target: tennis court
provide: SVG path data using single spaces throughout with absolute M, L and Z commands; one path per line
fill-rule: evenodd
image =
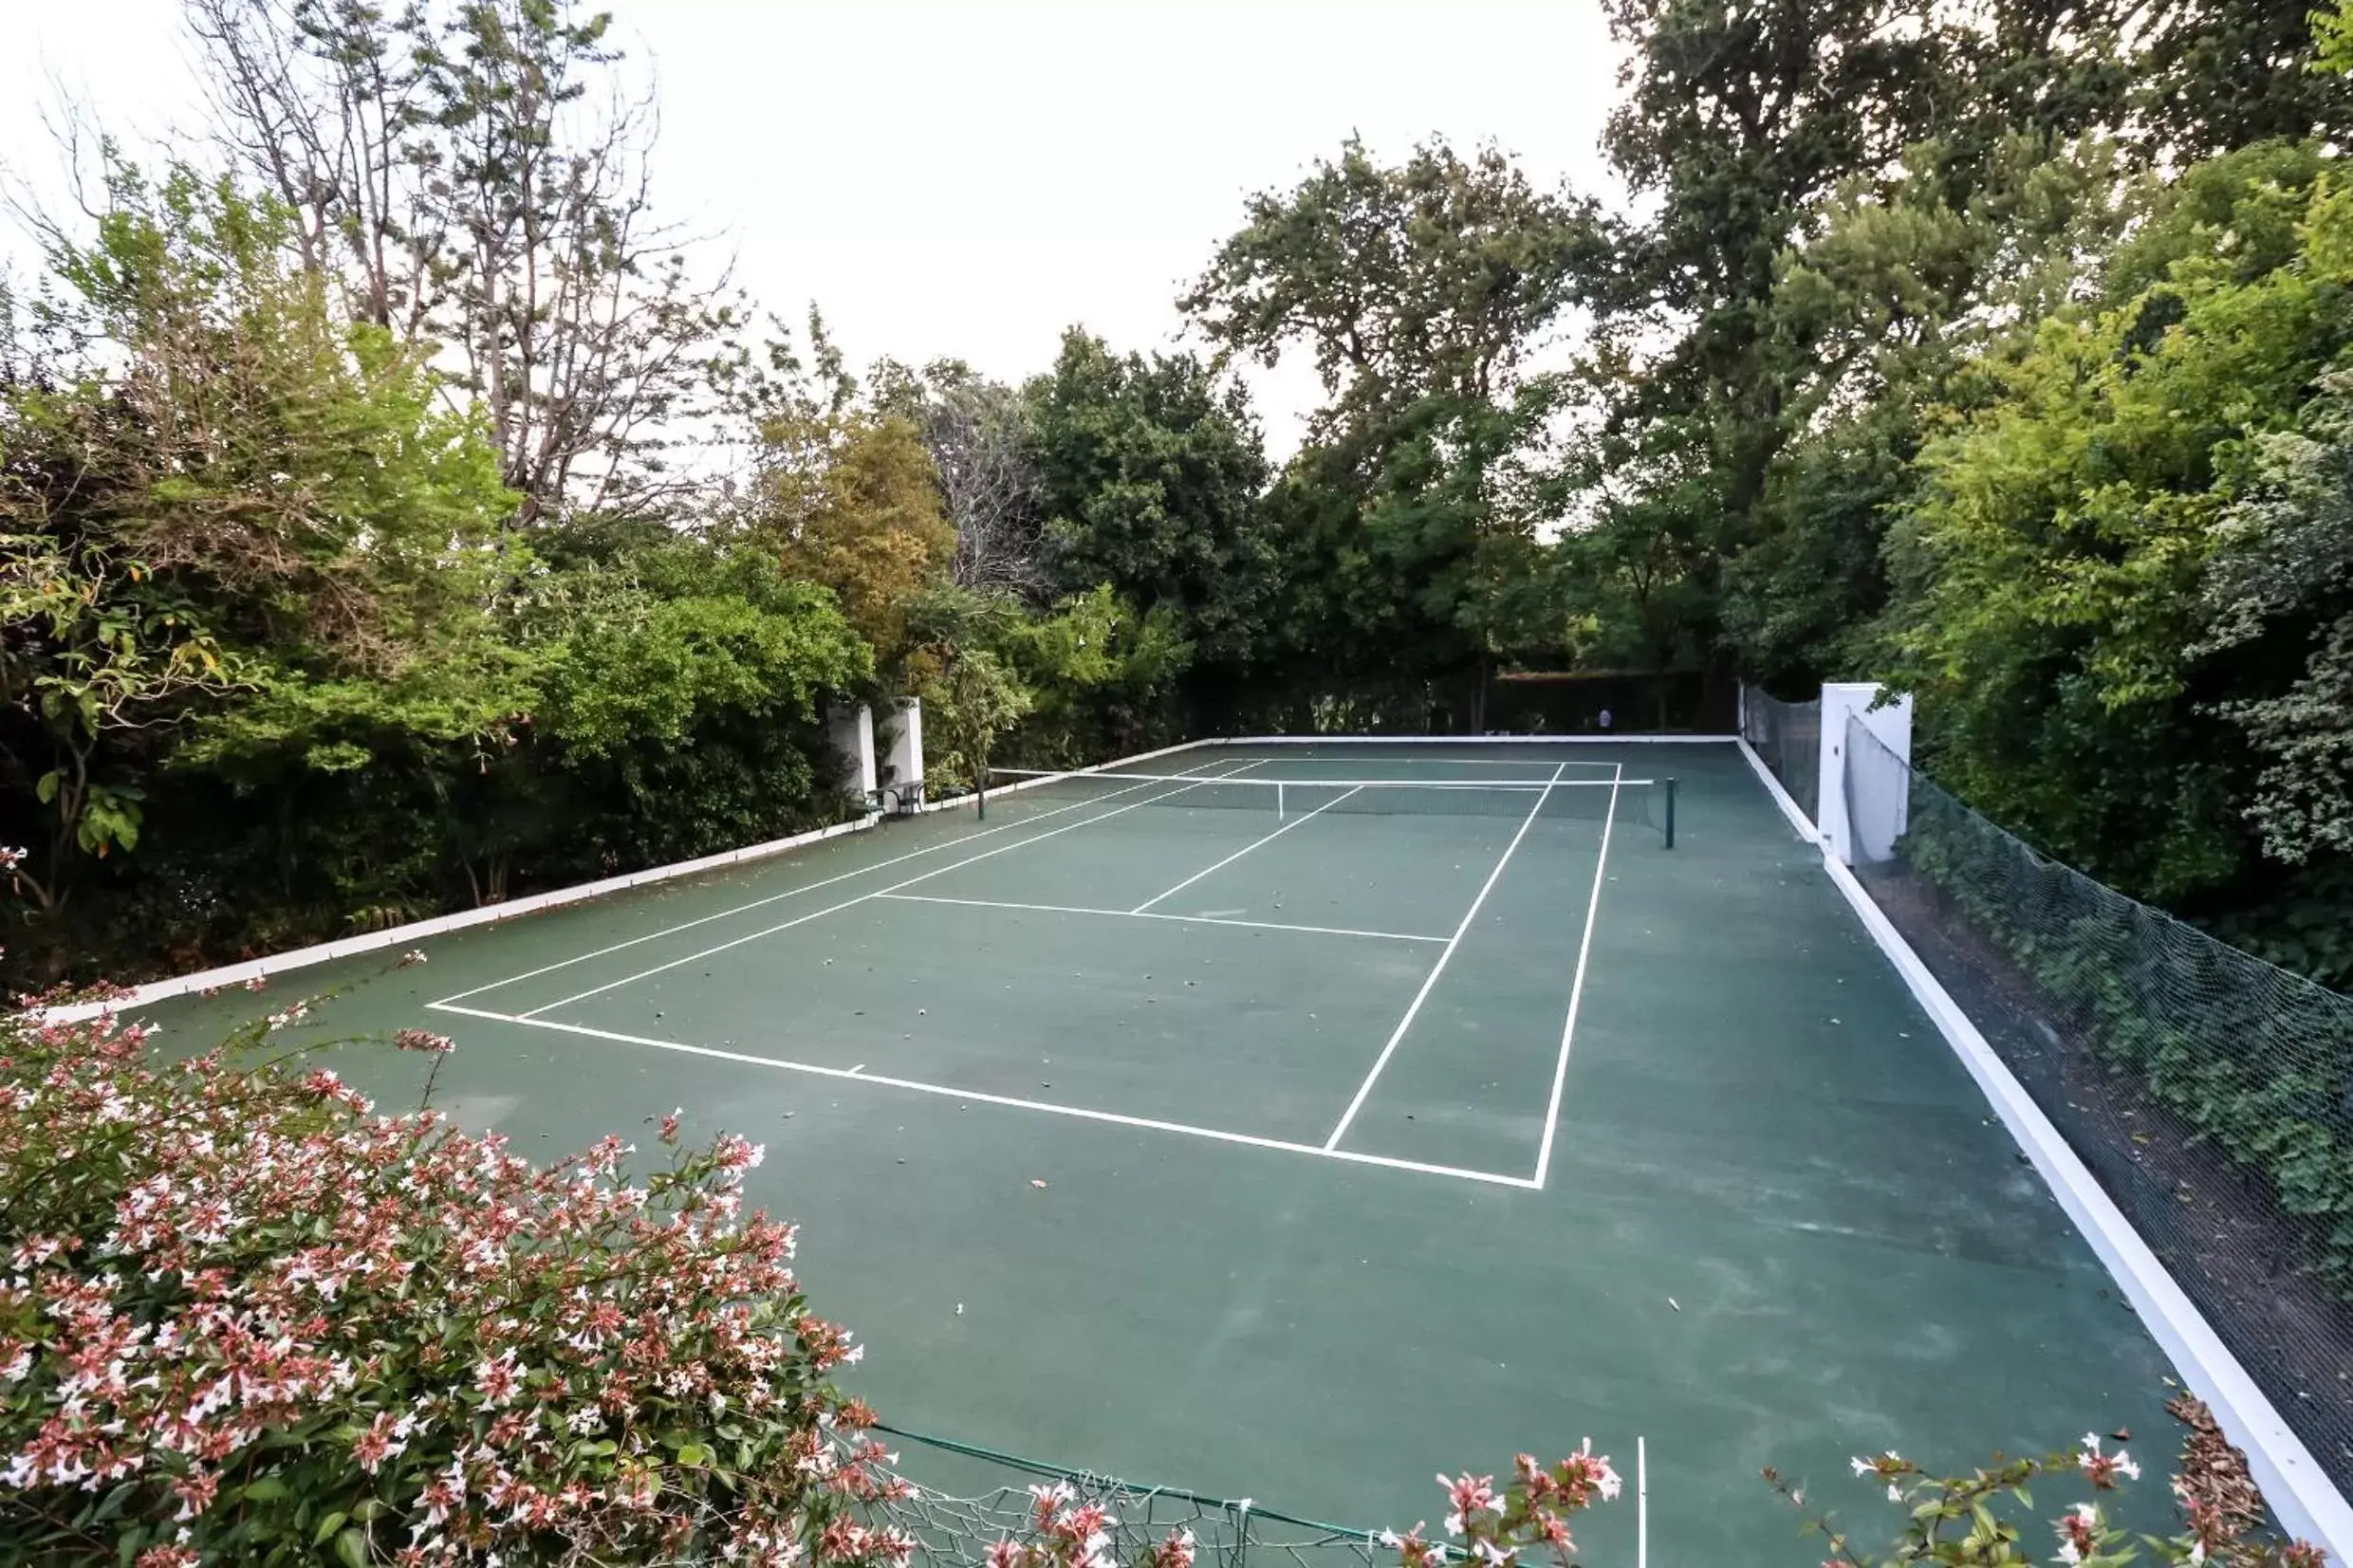
M 805 1223 L 804 1267 L 817 1303 L 874 1345 L 855 1380 L 895 1424 L 1137 1479 L 1191 1485 L 1350 1524 L 1404 1526 L 1439 1513 L 1432 1472 L 1597 1443 L 1642 1489 L 1580 1533 L 1592 1561 L 1819 1560 L 1754 1476 L 1768 1463 L 1864 1508 L 1843 1481 L 1847 1454 L 1885 1447 L 1953 1467 L 2125 1426 L 2163 1446 L 2163 1358 L 1737 752 L 1727 744 L 1225 744 L 996 791 L 982 821 L 968 804 L 714 875 L 431 939 L 421 968 L 358 960 L 279 980 L 275 993 L 338 988 L 315 1023 L 329 1035 L 426 1023 L 457 1038 L 435 1101 L 549 1153 L 682 1105 L 701 1133 L 732 1128 L 769 1145 L 753 1197 Z M 389 1108 L 417 1092 L 417 1062 L 370 1052 L 338 1064 Z M 241 994 L 157 1006 L 176 1034 L 261 1004 Z

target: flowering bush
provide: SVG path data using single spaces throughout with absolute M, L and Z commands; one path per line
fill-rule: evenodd
M 0 1021 L 0 1532 L 16 1559 L 176 1568 L 204 1562 L 340 1559 L 343 1564 L 713 1559 L 862 1565 L 904 1562 L 911 1541 L 870 1518 L 899 1484 L 880 1470 L 869 1411 L 830 1388 L 825 1374 L 861 1354 L 843 1331 L 808 1312 L 792 1270 L 793 1228 L 741 1208 L 740 1183 L 762 1151 L 733 1135 L 686 1148 L 675 1115 L 660 1124 L 663 1161 L 636 1186 L 623 1172 L 633 1149 L 613 1138 L 541 1171 L 495 1138 L 464 1135 L 431 1110 L 387 1117 L 299 1051 L 242 1071 L 229 1061 L 304 1012 L 298 1003 L 231 1045 L 178 1063 L 155 1061 L 138 1025 Z M 448 1041 L 408 1029 L 398 1046 L 438 1055 Z
M 2172 1537 L 2132 1536 L 2118 1525 L 2100 1499 L 2142 1473 L 2125 1448 L 2105 1453 L 2100 1434 L 2086 1432 L 2077 1447 L 2043 1457 L 2004 1461 L 1963 1476 L 1936 1477 L 1893 1451 L 1850 1460 L 1853 1474 L 1883 1488 L 1888 1502 L 1905 1510 L 1905 1522 L 1893 1547 L 1877 1557 L 1862 1550 L 1825 1515 L 1808 1521 L 1830 1543 L 1824 1568 L 1895 1568 L 1900 1564 L 1999 1565 L 2046 1560 L 2077 1568 L 2119 1568 L 2137 1561 L 2238 1568 L 2320 1568 L 2325 1555 L 2307 1544 L 2261 1538 L 2262 1503 L 2246 1478 L 2243 1458 L 2221 1441 L 2202 1405 L 2185 1396 L 2172 1407 L 2192 1430 L 2185 1446 L 2183 1470 L 2171 1483 L 2182 1528 Z M 2045 1478 L 2072 1481 L 2093 1496 L 2071 1505 L 2043 1526 L 2013 1516 L 2032 1510 L 2029 1484 Z M 1806 1507 L 1804 1492 L 1769 1469 L 1765 1477 L 1793 1506 Z M 2028 1542 L 2028 1531 L 2047 1529 L 2049 1545 L 2039 1553 Z

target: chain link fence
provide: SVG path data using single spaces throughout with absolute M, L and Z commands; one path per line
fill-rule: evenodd
M 1742 687 L 1741 733 L 1810 821 L 1819 821 L 1821 707 L 1820 700 L 1793 703 L 1777 700 L 1756 686 Z
M 917 1560 L 943 1568 L 967 1568 L 989 1561 L 989 1547 L 1002 1540 L 1028 1538 L 1035 1524 L 1033 1486 L 1068 1486 L 1070 1504 L 1099 1503 L 1110 1515 L 1105 1560 L 1135 1564 L 1173 1534 L 1190 1534 L 1198 1568 L 1389 1568 L 1399 1560 L 1396 1547 L 1382 1544 L 1378 1532 L 1301 1519 L 1244 1499 L 1221 1499 L 1179 1488 L 1078 1471 L 964 1443 L 883 1426 L 875 1430 L 906 1445 L 905 1471 L 922 1470 L 923 1482 L 900 1471 L 909 1495 L 884 1506 L 880 1520 L 913 1535 Z
M 1855 876 L 1969 1016 L 2338 1485 L 2353 1491 L 2353 1000 L 2271 966 L 2046 858 L 1919 775 L 1856 720 L 1845 737 L 1843 784 Z

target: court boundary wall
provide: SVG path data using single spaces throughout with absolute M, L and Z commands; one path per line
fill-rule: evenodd
M 1906 941 L 1745 739 L 1736 739 L 1737 749 L 1798 835 L 1820 854 L 1825 874 L 1947 1042 L 2143 1323 L 2197 1396 L 2207 1403 L 2225 1434 L 2244 1451 L 2252 1478 L 2288 1532 L 2325 1548 L 2333 1561 L 2353 1563 L 2353 1509 L 2139 1233 L 1967 1015 Z

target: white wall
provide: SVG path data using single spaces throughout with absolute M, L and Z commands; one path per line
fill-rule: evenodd
M 1825 683 L 1821 693 L 1820 773 L 1818 820 L 1825 849 L 1843 864 L 1855 865 L 1859 850 L 1867 861 L 1885 858 L 1902 829 L 1900 798 L 1890 812 L 1887 802 L 1854 802 L 1873 809 L 1860 813 L 1849 808 L 1845 752 L 1850 719 L 1857 719 L 1906 765 L 1910 762 L 1913 704 L 1908 693 L 1874 709 L 1884 689 L 1875 682 Z M 1857 843 L 1853 825 L 1859 815 L 1871 824 L 1864 843 Z
M 925 776 L 920 700 L 908 697 L 883 720 L 884 741 L 884 757 L 892 784 L 899 786 L 919 784 Z
M 849 762 L 848 784 L 863 800 L 871 801 L 878 784 L 875 729 L 872 711 L 865 704 L 837 706 L 828 713 L 828 734 L 832 745 Z

